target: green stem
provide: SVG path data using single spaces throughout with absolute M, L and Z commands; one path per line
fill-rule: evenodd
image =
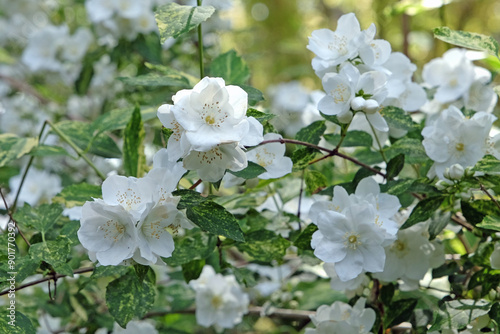
M 11 211 L 12 215 L 15 212 L 22 187 L 24 183 L 27 176 L 29 170 L 34 160 L 35 156 L 33 156 L 35 155 L 31 156 L 29 160 L 25 170 L 21 178 L 21 180 L 18 188 L 16 193 L 14 201 L 11 207 Z M 38 136 L 38 143 L 40 143 L 43 135 L 43 133 L 47 124 L 46 120 L 43 124 Z
M 204 59 L 203 50 L 203 45 L 202 30 L 202 26 L 200 22 L 197 29 L 198 31 L 198 47 L 199 57 L 200 75 L 200 79 L 203 79 L 205 75 L 204 74 L 204 64 L 203 57 Z M 197 0 L 197 6 L 201 6 L 202 4 L 202 0 Z
M 68 137 L 53 124 L 49 121 L 45 121 L 59 137 L 72 147 L 72 148 L 77 154 L 80 157 L 91 167 L 102 180 L 106 180 L 106 177 L 92 162 L 88 157 L 84 155 L 81 149 L 74 144 L 72 140 Z
M 379 152 L 380 152 L 383 159 L 386 164 L 388 163 L 387 159 L 383 151 L 383 148 L 379 140 L 374 128 L 371 123 L 367 117 L 368 124 L 369 124 L 375 138 L 379 148 Z

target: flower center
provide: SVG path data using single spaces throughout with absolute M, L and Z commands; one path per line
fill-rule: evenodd
M 360 235 L 354 232 L 347 232 L 343 237 L 344 241 L 345 239 L 344 245 L 346 248 L 350 248 L 351 249 L 356 250 L 358 246 L 362 244 L 362 243 L 359 239 Z
M 215 118 L 213 116 L 209 115 L 210 116 L 206 116 L 205 121 L 207 124 L 212 125 L 215 123 Z
M 219 308 L 223 303 L 223 301 L 221 297 L 219 296 L 213 296 L 211 300 L 211 305 L 215 308 Z
M 462 143 L 457 143 L 455 147 L 457 151 L 463 151 L 464 149 L 464 144 Z

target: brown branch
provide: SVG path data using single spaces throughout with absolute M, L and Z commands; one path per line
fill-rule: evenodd
M 259 306 L 252 306 L 254 307 L 249 307 L 247 315 L 254 316 L 264 316 L 272 318 L 278 318 L 292 320 L 309 320 L 311 315 L 315 315 L 316 311 L 298 310 L 277 308 L 273 308 L 265 309 Z M 195 313 L 196 309 L 192 308 L 189 309 L 173 311 L 164 311 L 150 312 L 145 315 L 143 319 L 161 316 L 164 316 L 168 314 L 191 314 Z
M 28 84 L 24 82 L 18 81 L 17 79 L 0 74 L 0 78 L 1 80 L 5 80 L 10 86 L 19 91 L 22 92 L 26 93 L 33 96 L 38 99 L 40 103 L 44 104 L 48 104 L 50 101 L 37 92 L 33 87 Z
M 476 179 L 479 183 L 481 191 L 482 191 L 493 201 L 496 206 L 500 209 L 500 205 L 498 201 L 491 195 L 481 182 L 478 181 L 480 180 L 476 178 Z
M 202 181 L 201 179 L 197 179 L 199 180 L 197 181 L 188 189 L 192 190 L 196 188 Z
M 14 222 L 18 232 L 29 247 L 31 247 L 31 245 L 30 243 L 19 227 L 19 226 L 17 222 L 13 217 L 3 193 L 0 187 L 0 195 L 4 203 L 4 205 L 7 211 L 8 216 L 10 217 L 10 221 Z
M 31 282 L 18 286 L 13 291 L 17 291 L 25 288 L 31 286 L 51 280 L 56 280 L 60 278 L 68 276 L 68 275 L 61 274 L 57 274 L 55 275 L 51 274 L 51 275 L 38 280 Z M 83 268 L 77 269 L 73 271 L 73 274 L 79 274 L 93 271 L 95 267 L 87 267 Z M 7 290 L 0 292 L 0 296 L 3 295 L 7 294 L 12 291 L 10 290 Z
M 279 143 L 283 144 L 287 143 L 300 145 L 316 149 L 322 151 L 327 152 L 328 154 L 318 159 L 311 162 L 312 163 L 318 162 L 331 156 L 338 156 L 342 158 L 350 161 L 357 165 L 369 170 L 386 178 L 386 174 L 356 159 L 346 155 L 340 152 L 336 149 L 333 150 L 313 144 L 296 140 L 290 139 L 285 139 L 281 139 L 267 140 L 260 143 L 259 145 L 270 143 Z

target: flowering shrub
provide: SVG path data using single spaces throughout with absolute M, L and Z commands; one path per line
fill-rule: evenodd
M 265 102 L 263 93 L 249 85 L 250 69 L 237 51 L 217 52 L 214 30 L 226 26 L 220 14 L 234 5 L 228 1 L 208 1 L 180 5 L 171 1 L 87 0 L 76 5 L 85 15 L 84 24 L 63 23 L 55 15 L 21 41 L 6 36 L 0 44 L 0 91 L 3 108 L 0 112 L 0 168 L 1 286 L 0 333 L 112 333 L 277 332 L 304 333 L 442 333 L 499 332 L 500 315 L 499 291 L 500 279 L 500 207 L 496 193 L 500 192 L 500 139 L 493 114 L 497 101 L 492 72 L 474 64 L 469 48 L 498 58 L 498 42 L 487 36 L 442 27 L 435 30 L 435 36 L 455 46 L 419 70 L 406 54 L 393 50 L 388 40 L 378 39 L 374 23 L 364 30 L 354 12 L 340 16 L 334 31 L 327 28 L 311 31 L 307 48 L 311 53 L 316 90 L 311 90 L 297 81 L 272 86 Z M 8 8 L 19 15 L 29 15 L 28 0 Z M 200 73 L 190 73 L 197 62 Z M 422 72 L 422 80 L 415 80 L 414 74 Z M 185 56 L 173 56 L 181 49 Z

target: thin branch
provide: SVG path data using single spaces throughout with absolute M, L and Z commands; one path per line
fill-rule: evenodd
M 15 225 L 17 229 L 18 232 L 29 247 L 31 247 L 31 245 L 30 243 L 19 227 L 18 223 L 17 222 L 13 217 L 3 193 L 0 187 L 0 195 L 3 201 L 5 207 L 7 211 L 8 216 L 10 217 L 10 221 L 12 221 Z
M 189 189 L 191 190 L 195 189 L 198 185 L 202 183 L 202 180 L 201 179 L 197 179 L 199 180 L 195 182 Z
M 496 206 L 500 209 L 500 205 L 498 201 L 491 195 L 481 182 L 478 181 L 480 180 L 476 178 L 476 179 L 479 183 L 481 191 L 482 191 L 494 202 Z
M 33 87 L 26 83 L 21 81 L 18 81 L 17 79 L 0 74 L 0 78 L 1 80 L 5 80 L 10 86 L 19 91 L 22 92 L 26 93 L 33 96 L 38 99 L 40 103 L 44 104 L 48 104 L 50 101 L 38 93 Z
M 277 308 L 265 308 L 257 306 L 252 306 L 254 307 L 249 307 L 247 315 L 256 316 L 264 316 L 272 318 L 278 318 L 292 320 L 309 320 L 311 315 L 315 315 L 316 311 L 298 310 L 287 309 Z M 164 311 L 150 312 L 145 315 L 143 319 L 155 317 L 164 316 L 168 314 L 191 314 L 195 313 L 196 309 L 190 307 L 190 309 L 174 311 Z
M 38 280 L 21 285 L 16 287 L 14 290 L 15 291 L 21 290 L 30 286 L 36 285 L 50 280 L 56 280 L 60 278 L 68 276 L 69 275 L 60 274 L 52 275 L 51 273 L 51 275 Z M 87 267 L 83 268 L 77 269 L 73 271 L 73 274 L 79 274 L 93 271 L 95 267 Z M 7 294 L 12 291 L 10 290 L 7 290 L 0 292 L 0 296 L 3 295 Z

